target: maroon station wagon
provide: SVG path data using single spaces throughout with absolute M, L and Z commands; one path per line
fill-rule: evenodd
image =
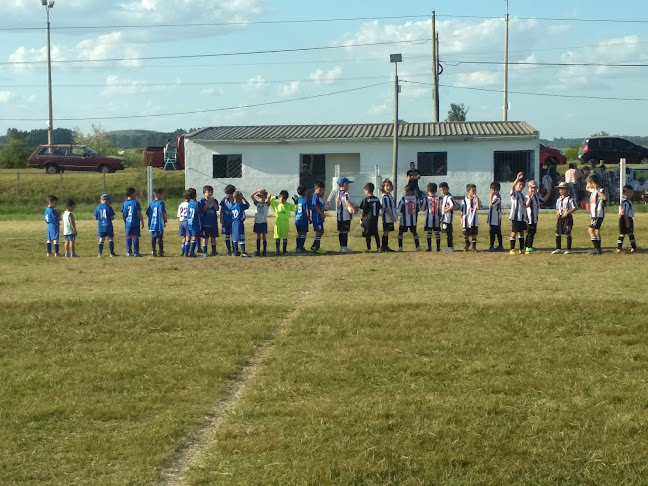
M 117 157 L 110 157 L 101 155 L 88 146 L 80 145 L 41 145 L 32 153 L 28 160 L 28 166 L 35 168 L 44 168 L 48 174 L 55 174 L 65 170 L 78 171 L 98 171 L 104 173 L 111 173 L 117 170 L 122 170 L 126 167 L 126 163 L 125 159 Z

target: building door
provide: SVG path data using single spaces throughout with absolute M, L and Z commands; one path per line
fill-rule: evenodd
M 304 165 L 307 165 L 310 173 L 311 173 L 313 182 L 321 181 L 328 182 L 326 179 L 325 160 L 326 159 L 325 154 L 302 154 L 301 157 L 300 172 Z M 309 190 L 313 190 L 310 187 Z

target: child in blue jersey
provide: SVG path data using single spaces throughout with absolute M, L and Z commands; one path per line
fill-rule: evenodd
M 220 202 L 220 207 L 221 211 L 220 215 L 220 219 L 222 227 L 222 233 L 225 237 L 227 252 L 228 257 L 232 255 L 231 237 L 232 221 L 232 217 L 231 206 L 235 203 L 233 196 L 235 190 L 235 186 L 230 184 L 226 186 L 224 190 L 225 196 Z
M 44 219 L 47 225 L 47 239 L 46 243 L 47 247 L 47 257 L 52 256 L 52 246 L 54 249 L 54 256 L 59 258 L 59 244 L 60 216 L 59 212 L 55 209 L 58 201 L 57 197 L 53 195 L 48 195 L 47 200 L 47 207 L 44 213 Z
M 146 212 L 148 219 L 148 226 L 151 236 L 152 256 L 157 257 L 155 256 L 164 257 L 164 250 L 163 239 L 164 229 L 167 223 L 167 219 L 165 205 L 163 200 L 164 196 L 164 190 L 161 188 L 157 188 L 153 190 L 154 196 L 154 201 L 151 202 Z M 157 247 L 159 244 L 159 254 L 157 251 Z
M 181 236 L 181 256 L 188 256 L 190 245 L 190 240 L 188 234 L 187 211 L 189 200 L 188 192 L 185 190 L 183 193 L 183 202 L 179 205 L 177 214 L 178 224 L 179 226 L 178 235 Z
M 490 239 L 490 243 L 489 252 L 504 252 L 501 228 L 502 215 L 501 208 L 501 198 L 500 194 L 501 186 L 499 182 L 493 181 L 490 186 L 489 203 L 489 211 L 487 221 L 490 227 L 490 231 L 489 235 Z M 496 238 L 498 241 L 498 247 L 494 247 Z
M 187 216 L 188 236 L 190 244 L 189 250 L 186 254 L 187 257 L 196 258 L 196 249 L 199 243 L 199 239 L 201 230 L 201 216 L 202 210 L 200 202 L 196 201 L 197 191 L 193 188 L 187 189 L 187 194 L 189 198 L 189 202 L 187 208 Z
M 98 256 L 101 258 L 104 246 L 105 240 L 108 239 L 110 253 L 110 257 L 116 257 L 114 249 L 114 233 L 113 222 L 115 215 L 113 208 L 110 205 L 111 198 L 109 194 L 103 194 L 100 198 L 100 203 L 96 208 L 94 212 L 94 217 L 97 222 L 98 248 Z
M 126 200 L 122 205 L 121 210 L 125 225 L 126 247 L 126 256 L 142 257 L 139 250 L 139 238 L 144 227 L 144 223 L 139 202 L 136 199 L 136 190 L 132 187 L 126 188 Z
M 213 197 L 213 186 L 207 185 L 203 187 L 203 197 L 200 202 L 202 206 L 201 231 L 203 256 L 208 258 L 208 241 L 211 240 L 211 252 L 212 256 L 217 256 L 218 254 L 216 250 L 216 239 L 219 235 L 218 230 L 218 214 L 219 204 Z
M 324 233 L 324 222 L 326 217 L 324 210 L 324 200 L 323 198 L 325 190 L 325 183 L 319 180 L 314 187 L 314 193 L 311 200 L 311 220 L 315 234 L 315 238 L 312 246 L 311 247 L 311 251 L 321 254 L 325 254 L 327 251 L 321 248 L 321 239 Z
M 232 217 L 232 234 L 233 252 L 235 256 L 248 257 L 245 246 L 245 229 L 244 224 L 246 217 L 245 211 L 251 206 L 239 190 L 233 194 L 234 202 L 231 207 Z
M 257 236 L 255 256 L 266 256 L 267 252 L 267 237 L 268 227 L 267 220 L 270 204 L 270 197 L 268 193 L 265 189 L 261 189 L 254 192 L 251 196 L 252 201 L 256 208 L 253 231 Z M 261 239 L 263 242 L 263 251 L 261 254 Z
M 304 186 L 299 186 L 297 190 L 298 196 L 297 203 L 297 207 L 295 215 L 295 223 L 297 235 L 296 238 L 296 253 L 306 253 L 305 245 L 308 229 L 310 222 L 310 206 L 307 197 L 307 188 Z
M 413 234 L 416 251 L 419 251 L 420 245 L 417 230 L 417 223 L 418 213 L 420 209 L 420 201 L 414 193 L 414 188 L 408 184 L 404 189 L 404 196 L 400 201 L 397 208 L 400 215 L 399 235 L 398 238 L 399 252 L 403 252 L 403 235 L 409 231 Z

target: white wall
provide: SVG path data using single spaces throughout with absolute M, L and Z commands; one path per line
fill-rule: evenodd
M 392 145 L 391 140 L 359 141 L 277 142 L 231 142 L 227 143 L 209 142 L 187 139 L 186 144 L 186 187 L 195 187 L 199 192 L 206 183 L 214 186 L 216 195 L 220 196 L 225 185 L 233 184 L 247 196 L 256 189 L 264 187 L 274 195 L 284 188 L 294 195 L 299 181 L 300 153 L 325 153 L 327 162 L 337 160 L 349 167 L 355 167 L 359 159 L 358 172 L 370 174 L 374 172 L 375 165 L 379 165 L 382 177 L 391 177 L 392 167 Z M 532 150 L 535 154 L 536 179 L 538 175 L 538 137 L 517 137 L 511 138 L 457 139 L 428 141 L 401 139 L 399 149 L 398 197 L 402 194 L 410 161 L 416 162 L 418 152 L 448 152 L 448 176 L 421 177 L 419 185 L 423 191 L 428 182 L 448 182 L 452 194 L 459 197 L 465 193 L 465 184 L 472 183 L 477 185 L 478 195 L 485 203 L 488 199 L 489 187 L 493 179 L 493 151 Z M 243 177 L 239 179 L 212 179 L 212 156 L 214 154 L 243 154 Z M 369 175 L 360 175 L 355 178 L 356 189 L 372 179 Z M 508 203 L 507 195 L 510 183 L 503 182 L 502 186 L 503 202 Z M 330 189 L 330 180 L 327 180 L 327 195 Z

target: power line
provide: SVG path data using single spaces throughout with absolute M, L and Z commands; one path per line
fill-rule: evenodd
M 220 108 L 179 112 L 150 114 L 119 116 L 102 116 L 71 118 L 57 118 L 56 121 L 79 121 L 102 120 L 131 119 L 160 117 L 188 115 L 228 111 L 288 103 L 298 101 L 332 96 L 350 92 L 354 92 L 392 83 L 384 82 L 365 86 L 314 95 L 305 96 L 289 99 L 243 105 Z M 42 118 L 22 118 L 18 119 L 8 118 L 0 118 L 0 121 L 22 122 L 31 121 L 42 121 Z
M 122 58 L 90 59 L 68 60 L 52 60 L 51 63 L 63 64 L 87 62 L 112 62 L 133 61 L 154 60 L 177 59 L 200 58 L 253 55 L 298 52 L 317 51 L 373 46 L 400 44 L 408 43 L 413 44 L 423 44 L 428 42 L 432 39 L 426 38 L 400 41 L 390 41 L 370 43 L 362 43 L 331 46 L 308 47 L 302 48 L 278 49 L 251 51 L 245 51 L 222 53 L 185 55 L 169 56 L 157 56 Z M 0 65 L 20 65 L 41 64 L 49 62 L 43 59 L 42 61 L 30 61 L 0 62 Z
M 513 62 L 509 61 L 508 65 L 533 66 L 547 66 L 570 67 L 648 67 L 648 64 L 610 63 L 569 63 L 547 62 L 527 62 L 523 61 Z M 489 65 L 503 65 L 505 62 L 493 61 L 456 61 L 445 60 L 440 62 L 456 65 L 468 64 Z

